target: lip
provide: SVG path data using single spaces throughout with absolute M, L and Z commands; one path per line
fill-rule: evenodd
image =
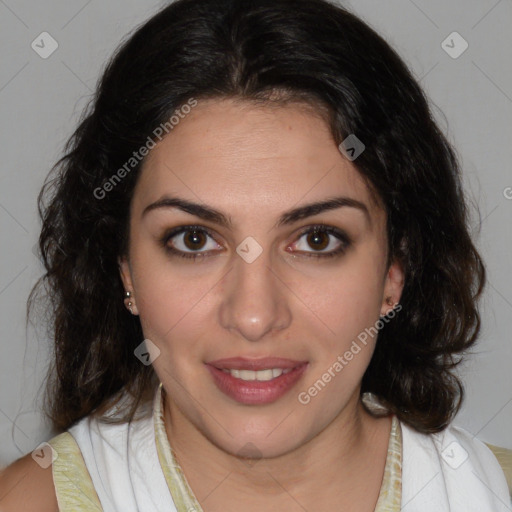
M 220 391 L 232 399 L 239 403 L 250 405 L 258 405 L 269 404 L 276 401 L 291 390 L 301 378 L 308 366 L 308 362 L 279 358 L 248 359 L 236 357 L 236 358 L 222 359 L 205 364 L 213 378 L 214 383 Z M 234 377 L 222 369 L 230 369 L 263 370 L 264 369 L 273 368 L 292 369 L 287 373 L 268 381 L 246 381 Z

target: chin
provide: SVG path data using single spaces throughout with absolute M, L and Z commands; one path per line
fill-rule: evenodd
M 279 413 L 268 415 L 264 415 L 253 412 L 243 419 L 238 413 L 236 417 L 231 417 L 227 414 L 222 415 L 222 427 L 216 423 L 203 433 L 211 442 L 224 451 L 235 456 L 255 459 L 279 457 L 295 449 L 308 440 L 312 435 L 308 436 L 306 431 L 298 433 L 297 424 L 302 424 L 306 430 L 308 426 L 298 419 L 296 414 L 289 414 L 290 408 L 280 408 Z
M 293 438 L 289 435 L 279 435 L 271 439 L 266 435 L 258 436 L 249 436 L 251 435 L 240 436 L 225 443 L 216 445 L 227 453 L 240 458 L 246 460 L 248 464 L 254 464 L 261 459 L 270 459 L 282 456 L 296 449 L 302 443 L 295 437 Z

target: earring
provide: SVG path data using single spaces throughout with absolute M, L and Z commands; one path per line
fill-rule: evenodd
M 133 304 L 130 299 L 131 297 L 131 293 L 130 291 L 126 291 L 125 294 L 125 301 L 124 299 L 125 305 L 132 315 L 134 314 L 132 308 Z
M 385 303 L 392 308 L 394 307 L 392 298 L 393 297 L 389 296 L 385 298 Z M 381 312 L 380 317 L 381 319 L 386 317 L 392 310 L 392 309 L 382 313 L 384 312 Z

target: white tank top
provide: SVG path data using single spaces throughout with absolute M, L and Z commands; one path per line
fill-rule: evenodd
M 63 512 L 82 510 L 102 512 L 196 512 L 202 511 L 170 446 L 165 431 L 162 407 L 162 385 L 156 390 L 154 402 L 141 411 L 142 419 L 131 423 L 117 424 L 106 424 L 93 417 L 84 418 L 65 433 L 49 441 L 57 457 L 52 466 L 59 510 Z M 428 435 L 418 433 L 393 416 L 393 426 L 388 447 L 385 476 L 375 512 L 510 512 L 512 503 L 504 473 L 496 458 L 487 446 L 463 429 L 451 425 L 441 433 Z

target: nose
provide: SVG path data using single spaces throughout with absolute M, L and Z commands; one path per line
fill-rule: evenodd
M 250 341 L 260 341 L 269 333 L 285 329 L 290 325 L 292 316 L 287 300 L 287 287 L 278 276 L 276 270 L 272 269 L 270 260 L 266 250 L 256 260 L 249 263 L 237 255 L 234 256 L 234 266 L 225 279 L 223 297 L 219 311 L 220 323 L 225 329 L 235 332 L 240 336 Z

